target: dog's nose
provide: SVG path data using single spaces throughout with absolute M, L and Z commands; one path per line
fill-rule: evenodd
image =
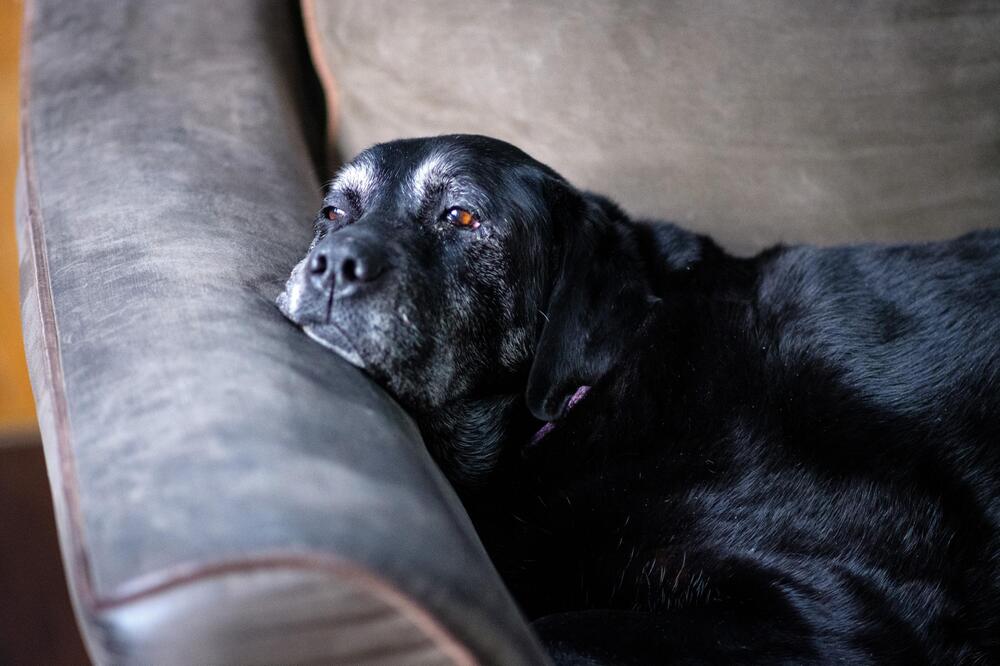
M 323 245 L 315 248 L 308 263 L 308 270 L 314 283 L 322 289 L 332 289 L 335 295 L 345 295 L 354 291 L 363 283 L 371 282 L 381 275 L 385 268 L 385 261 L 379 249 L 367 243 L 348 241 L 329 245 Z

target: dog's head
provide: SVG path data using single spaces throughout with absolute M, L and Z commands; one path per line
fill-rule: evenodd
M 371 375 L 421 420 L 438 413 L 461 421 L 461 410 L 502 400 L 503 408 L 491 412 L 504 419 L 519 405 L 544 422 L 559 419 L 577 388 L 594 383 L 607 372 L 648 310 L 651 297 L 627 235 L 618 228 L 624 217 L 608 200 L 578 191 L 552 170 L 511 145 L 487 137 L 460 135 L 398 141 L 374 146 L 343 167 L 331 184 L 316 222 L 317 234 L 306 257 L 296 266 L 278 303 L 283 312 L 315 339 Z M 476 471 L 444 468 L 454 478 L 480 476 L 497 457 L 493 451 L 468 452 L 479 459 Z M 448 458 L 446 441 L 437 445 L 439 459 Z

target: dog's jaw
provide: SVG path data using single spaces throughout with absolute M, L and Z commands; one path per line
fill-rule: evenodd
M 332 351 L 351 364 L 361 369 L 365 369 L 365 363 L 361 357 L 338 327 L 332 323 L 323 325 L 307 325 L 303 327 L 304 332 L 313 340 Z

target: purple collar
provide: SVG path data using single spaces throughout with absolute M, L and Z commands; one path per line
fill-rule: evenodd
M 546 422 L 532 437 L 529 443 L 529 447 L 537 445 L 544 437 L 556 427 L 556 422 Z M 570 398 L 567 405 L 566 415 L 590 390 L 591 386 L 580 386 Z

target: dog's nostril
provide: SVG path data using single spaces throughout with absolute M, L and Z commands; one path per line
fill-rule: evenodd
M 355 260 L 351 258 L 348 258 L 343 261 L 341 268 L 341 273 L 344 280 L 349 281 L 356 281 L 362 277 L 359 270 L 359 266 Z
M 313 274 L 320 275 L 324 274 L 326 272 L 328 263 L 327 258 L 324 254 L 317 254 L 312 257 L 309 265 L 309 269 Z

